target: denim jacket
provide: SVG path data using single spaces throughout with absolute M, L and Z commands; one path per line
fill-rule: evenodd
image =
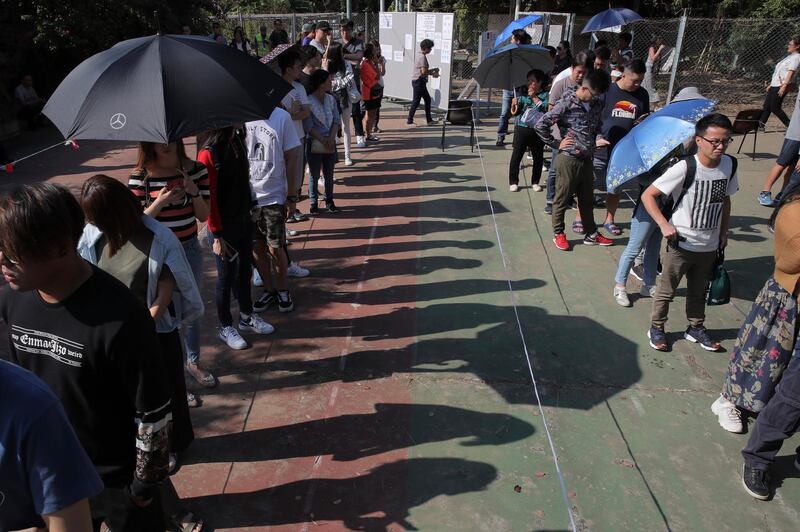
M 142 215 L 142 222 L 154 235 L 149 255 L 147 298 L 148 309 L 155 300 L 158 280 L 164 265 L 168 266 L 175 280 L 176 286 L 173 298 L 176 315 L 165 312 L 156 322 L 156 330 L 160 333 L 172 332 L 182 323 L 193 321 L 203 315 L 204 305 L 196 281 L 181 244 L 169 228 L 147 215 Z M 87 223 L 78 244 L 78 252 L 86 260 L 95 265 L 99 262 L 95 247 L 102 234 L 98 227 Z
M 329 135 L 333 125 L 341 123 L 341 116 L 335 99 L 330 93 L 325 93 L 324 100 L 324 104 L 319 102 L 315 95 L 309 94 L 309 99 L 312 112 L 309 117 L 304 120 L 304 127 L 307 131 L 316 130 L 321 136 L 326 137 Z M 328 125 L 322 121 L 319 111 L 324 107 L 324 112 L 329 112 L 332 117 L 332 123 Z
M 552 125 L 558 125 L 562 138 L 565 138 L 571 131 L 575 144 L 559 152 L 578 159 L 591 159 L 595 150 L 596 137 L 602 128 L 602 114 L 603 104 L 599 101 L 590 102 L 588 112 L 576 94 L 577 86 L 568 89 L 552 109 L 543 116 L 535 126 L 535 129 L 546 145 L 558 149 L 561 142 L 553 136 L 551 131 Z

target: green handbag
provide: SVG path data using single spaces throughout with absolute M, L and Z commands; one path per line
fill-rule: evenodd
M 724 266 L 724 250 L 719 250 L 713 267 L 711 276 L 708 287 L 707 301 L 707 305 L 722 305 L 730 302 L 730 296 L 731 290 L 729 274 Z

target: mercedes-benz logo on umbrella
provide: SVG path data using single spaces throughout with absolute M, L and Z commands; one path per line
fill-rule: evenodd
M 127 119 L 124 113 L 116 113 L 111 117 L 110 121 L 110 125 L 112 129 L 117 130 L 123 128 L 126 124 Z

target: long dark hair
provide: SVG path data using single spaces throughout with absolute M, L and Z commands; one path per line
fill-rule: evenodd
M 114 256 L 128 241 L 135 232 L 142 222 L 142 207 L 140 202 L 128 188 L 120 182 L 104 174 L 97 174 L 85 182 L 81 190 L 80 199 L 81 206 L 85 214 L 87 221 L 98 227 L 105 235 L 109 250 L 109 256 Z
M 800 181 L 790 182 L 789 188 L 781 193 L 781 198 L 777 206 L 774 210 L 769 220 L 768 225 L 769 228 L 774 231 L 775 227 L 775 223 L 780 210 L 787 204 L 800 199 Z
M 340 43 L 334 43 L 328 48 L 329 70 L 331 74 L 339 73 L 343 75 L 346 73 L 346 66 L 343 54 L 343 49 Z
M 330 72 L 320 69 L 311 74 L 309 82 L 309 89 L 308 91 L 309 95 L 317 91 L 325 82 L 330 76 Z

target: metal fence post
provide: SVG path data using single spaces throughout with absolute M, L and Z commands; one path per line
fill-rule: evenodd
M 292 35 L 293 40 L 297 40 L 297 37 L 300 32 L 299 30 L 298 32 L 298 27 L 296 21 L 296 14 L 292 12 L 292 17 L 291 22 L 292 20 L 292 25 L 293 37 Z
M 668 103 L 671 99 L 675 85 L 675 81 L 677 76 L 678 66 L 680 59 L 684 36 L 686 28 L 687 20 L 686 10 L 685 9 L 681 17 L 678 31 L 678 35 L 673 58 L 673 61 L 666 102 Z
M 364 15 L 364 34 L 366 39 L 370 39 L 369 24 L 369 17 L 367 12 L 365 10 Z

